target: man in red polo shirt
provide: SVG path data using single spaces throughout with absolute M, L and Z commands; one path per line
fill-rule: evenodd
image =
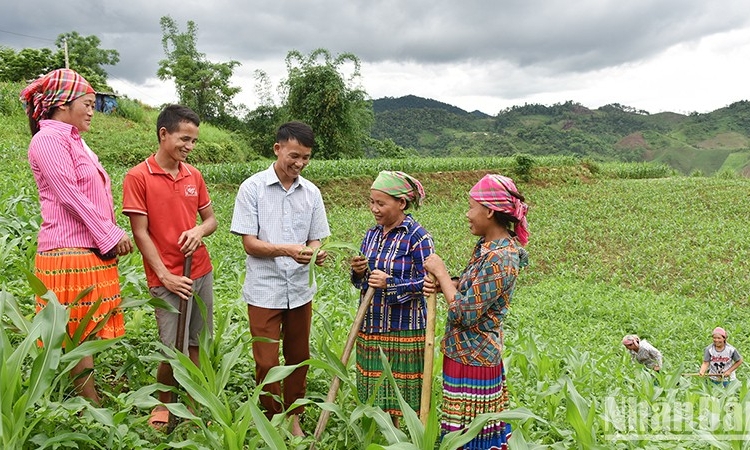
M 188 301 L 186 317 L 185 338 L 191 360 L 198 365 L 200 331 L 206 326 L 209 334 L 213 334 L 213 287 L 212 266 L 208 252 L 202 240 L 216 230 L 217 223 L 205 183 L 200 172 L 185 161 L 198 139 L 199 116 L 189 108 L 179 105 L 168 105 L 157 118 L 158 152 L 128 171 L 123 183 L 123 213 L 129 217 L 135 242 L 142 255 L 149 288 L 151 295 L 165 300 L 178 309 L 181 301 Z M 156 308 L 155 313 L 161 342 L 167 346 L 174 346 L 179 314 Z M 155 429 L 167 425 L 169 416 L 167 408 L 160 404 L 152 412 L 149 422 Z M 175 384 L 171 367 L 167 362 L 161 362 L 157 371 L 157 382 L 171 386 Z M 192 299 L 193 292 L 205 303 L 207 316 L 203 318 L 197 305 Z M 182 276 L 186 256 L 193 256 L 190 277 Z M 164 403 L 170 402 L 170 391 L 160 391 L 159 400 Z M 201 223 L 197 224 L 197 215 L 201 216 Z

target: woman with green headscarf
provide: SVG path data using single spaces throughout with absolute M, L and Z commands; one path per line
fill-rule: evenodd
M 419 411 L 422 379 L 426 321 L 426 305 L 422 289 L 426 272 L 423 266 L 424 260 L 435 251 L 431 235 L 406 211 L 412 207 L 417 210 L 425 196 L 423 187 L 418 180 L 402 172 L 382 171 L 371 186 L 369 205 L 377 224 L 367 231 L 361 245 L 362 256 L 352 258 L 352 282 L 361 292 L 360 302 L 369 286 L 375 288 L 375 294 L 357 337 L 357 382 L 359 399 L 364 402 L 371 395 L 382 372 L 380 349 L 386 355 L 401 393 L 412 409 Z M 403 415 L 391 383 L 383 383 L 377 392 L 375 404 L 391 415 L 394 424 L 398 425 L 398 418 Z

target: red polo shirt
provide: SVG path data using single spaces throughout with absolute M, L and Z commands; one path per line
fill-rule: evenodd
M 123 184 L 123 214 L 140 214 L 148 216 L 148 232 L 158 250 L 164 264 L 172 274 L 181 275 L 184 263 L 184 257 L 178 244 L 179 236 L 185 231 L 196 226 L 198 212 L 211 204 L 207 189 L 201 173 L 194 167 L 186 163 L 180 163 L 178 176 L 174 178 L 159 166 L 153 154 L 145 161 L 132 168 L 126 175 Z M 213 269 L 205 243 L 200 245 L 193 255 L 191 278 L 196 279 L 207 274 Z M 162 285 L 152 268 L 144 260 L 144 266 L 149 288 Z

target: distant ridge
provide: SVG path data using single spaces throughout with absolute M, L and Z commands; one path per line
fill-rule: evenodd
M 397 98 L 382 98 L 373 101 L 374 119 L 370 137 L 382 141 L 389 140 L 409 153 L 430 157 L 459 156 L 509 156 L 520 153 L 536 156 L 561 155 L 589 158 L 594 161 L 651 161 L 667 164 L 682 173 L 694 175 L 710 175 L 718 172 L 750 176 L 750 101 L 742 100 L 708 113 L 691 113 L 687 115 L 670 112 L 651 113 L 615 102 L 592 110 L 572 100 L 551 105 L 533 103 L 510 107 L 492 116 L 476 111 L 471 113 L 453 105 L 412 95 Z
M 432 99 L 424 98 L 413 95 L 407 95 L 399 98 L 387 97 L 377 99 L 373 101 L 373 109 L 376 114 L 388 111 L 394 111 L 404 109 L 437 109 L 461 116 L 471 116 L 479 118 L 485 118 L 490 116 L 480 111 L 476 110 L 472 112 L 468 112 L 455 106 Z

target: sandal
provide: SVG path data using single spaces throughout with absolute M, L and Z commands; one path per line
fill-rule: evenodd
M 156 407 L 152 410 L 151 415 L 148 422 L 151 427 L 156 430 L 160 431 L 165 430 L 168 425 L 169 421 L 169 412 L 167 408 L 161 405 Z

